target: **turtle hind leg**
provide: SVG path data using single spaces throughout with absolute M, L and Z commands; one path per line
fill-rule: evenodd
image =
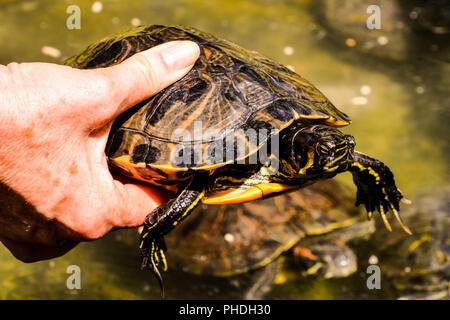
M 140 235 L 140 248 L 142 261 L 141 266 L 142 269 L 146 268 L 152 271 L 159 283 L 162 295 L 164 295 L 164 290 L 162 278 L 159 268 L 160 263 L 163 267 L 163 271 L 167 271 L 167 262 L 164 254 L 167 250 L 164 240 L 164 235 L 168 233 L 179 223 L 183 220 L 193 211 L 200 201 L 204 194 L 203 186 L 196 186 L 197 184 L 190 183 L 177 197 L 160 206 L 148 215 L 144 224 L 144 228 Z
M 389 168 L 380 161 L 363 154 L 355 152 L 354 157 L 354 161 L 350 169 L 353 175 L 353 179 L 357 187 L 357 197 L 356 206 L 363 204 L 367 210 L 369 219 L 374 211 L 378 211 L 387 229 L 393 231 L 386 216 L 387 211 L 392 211 L 398 221 L 405 232 L 412 233 L 402 220 L 399 214 L 399 203 L 404 198 L 402 194 L 396 186 L 393 174 Z

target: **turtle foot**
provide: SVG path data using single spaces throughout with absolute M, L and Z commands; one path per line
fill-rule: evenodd
M 162 270 L 167 272 L 167 263 L 164 252 L 166 251 L 166 248 L 163 237 L 153 237 L 149 236 L 149 232 L 145 232 L 145 229 L 141 234 L 140 244 L 141 256 L 142 258 L 141 269 L 149 269 L 155 276 L 158 281 L 161 291 L 162 298 L 165 294 L 161 273 L 158 268 L 161 262 L 163 266 Z
M 362 154 L 355 152 L 355 161 L 351 169 L 354 181 L 357 187 L 357 197 L 356 206 L 364 204 L 370 220 L 374 211 L 378 211 L 386 228 L 392 232 L 392 228 L 387 218 L 386 213 L 391 211 L 405 232 L 412 235 L 411 230 L 405 225 L 399 214 L 400 207 L 400 202 L 409 201 L 404 198 L 402 194 L 395 184 L 394 177 L 390 169 L 386 165 L 379 161 Z

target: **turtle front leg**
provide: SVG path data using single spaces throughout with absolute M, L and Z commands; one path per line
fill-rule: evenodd
M 204 195 L 205 191 L 200 188 L 195 188 L 192 182 L 175 198 L 160 206 L 147 216 L 143 230 L 140 235 L 140 248 L 142 260 L 141 269 L 147 268 L 153 272 L 159 283 L 163 297 L 164 291 L 162 278 L 158 268 L 159 264 L 163 263 L 163 271 L 167 271 L 167 264 L 164 252 L 167 251 L 163 236 L 168 233 L 179 223 L 188 216 L 199 203 L 201 199 Z
M 354 161 L 350 169 L 353 175 L 353 179 L 357 187 L 357 197 L 356 206 L 364 204 L 367 211 L 369 219 L 372 217 L 372 213 L 376 210 L 379 212 L 386 227 L 390 232 L 392 230 L 385 213 L 391 210 L 406 233 L 412 234 L 409 228 L 403 222 L 398 212 L 400 200 L 407 203 L 410 201 L 406 200 L 396 186 L 393 174 L 389 168 L 385 164 L 380 161 L 355 151 L 354 156 Z

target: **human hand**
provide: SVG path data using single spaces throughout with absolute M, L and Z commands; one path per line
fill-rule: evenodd
M 153 209 L 168 199 L 168 195 L 155 188 L 115 179 L 109 172 L 104 151 L 112 121 L 122 112 L 159 91 L 184 76 L 192 67 L 199 54 L 198 45 L 188 41 L 176 41 L 161 45 L 135 55 L 120 64 L 107 68 L 81 70 L 59 65 L 44 63 L 32 63 L 0 65 L 0 161 L 0 239 L 19 260 L 34 261 L 58 256 L 68 251 L 80 241 L 100 238 L 112 229 L 139 226 Z

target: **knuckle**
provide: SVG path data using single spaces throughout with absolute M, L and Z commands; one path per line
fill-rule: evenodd
M 125 188 L 122 184 L 116 182 L 116 191 L 115 195 L 116 205 L 115 203 L 113 214 L 110 215 L 112 224 L 116 227 L 126 227 L 135 226 L 134 217 L 134 212 L 136 212 L 136 201 L 129 201 L 133 196 L 129 193 L 129 189 Z
M 91 241 L 100 239 L 104 234 L 99 232 L 96 230 L 85 230 L 81 232 L 79 232 L 79 234 L 84 240 L 85 241 Z
M 1 67 L 1 72 L 0 83 L 3 87 L 3 85 L 8 86 L 12 91 L 15 87 L 16 89 L 16 84 L 23 80 L 24 76 L 24 69 L 26 69 L 26 64 L 19 63 L 15 62 L 13 62 Z
M 80 229 L 76 230 L 76 231 L 80 236 L 86 240 L 96 240 L 104 236 L 110 229 L 110 228 L 105 225 L 97 223 L 96 224 L 92 223 L 93 224 L 86 224 Z
M 67 216 L 62 217 L 58 218 L 59 222 L 70 230 L 71 230 L 76 234 L 82 239 L 86 241 L 96 240 L 102 237 L 111 230 L 112 227 L 108 221 L 105 217 L 107 217 L 107 212 L 103 212 L 99 210 L 95 210 L 92 206 L 91 208 L 79 208 L 72 212 Z
M 156 89 L 155 87 L 158 83 L 158 74 L 157 70 L 158 60 L 162 59 L 157 55 L 152 55 L 149 58 L 148 54 L 138 53 L 133 58 L 135 67 L 137 72 L 141 75 L 140 79 L 142 79 L 145 83 L 145 88 L 150 88 L 152 95 Z
M 106 72 L 96 72 L 95 77 L 90 81 L 86 85 L 88 86 L 87 90 L 91 91 L 90 97 L 97 97 L 100 101 L 99 105 L 102 105 L 101 101 L 102 102 L 109 98 L 114 91 L 116 86 L 114 77 L 112 77 Z
M 100 93 L 102 95 L 108 96 L 113 90 L 115 86 L 115 79 L 107 74 L 103 72 L 104 73 L 100 73 L 100 75 L 97 80 L 96 83 L 95 91 Z
M 8 64 L 7 64 L 5 68 L 5 70 L 9 72 L 11 74 L 15 74 L 19 73 L 22 67 L 22 63 L 12 62 Z
M 115 84 L 115 79 L 109 73 L 102 70 L 88 70 L 94 73 L 89 77 L 88 77 L 83 91 L 87 93 L 86 96 L 90 98 L 85 103 L 84 113 L 89 121 L 92 121 L 96 125 L 100 122 L 109 121 L 117 106 L 116 100 L 114 102 L 116 91 L 120 90 L 119 86 Z M 78 115 L 80 111 L 76 109 L 77 115 Z

